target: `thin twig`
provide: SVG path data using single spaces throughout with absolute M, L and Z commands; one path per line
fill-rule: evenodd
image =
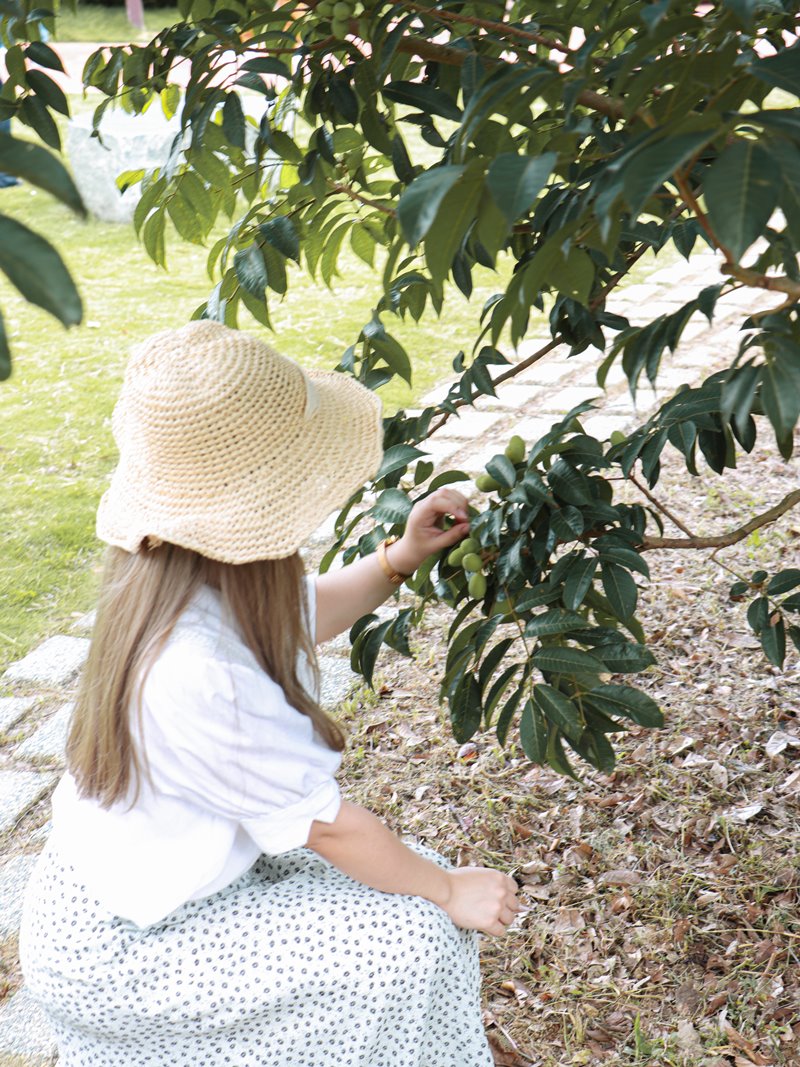
M 632 472 L 627 477 L 650 502 L 653 506 L 671 520 L 673 524 L 690 538 L 694 538 L 696 535 L 684 525 L 682 521 L 675 515 L 649 491 L 649 489 L 638 480 Z
M 353 190 L 351 186 L 333 182 L 330 178 L 328 183 L 333 191 L 344 194 L 353 200 L 391 216 L 394 217 L 396 213 L 394 209 L 387 207 L 384 203 L 367 198 Z
M 498 33 L 505 37 L 514 36 L 522 40 L 540 44 L 543 46 L 566 55 L 572 51 L 569 47 L 553 39 L 504 23 L 440 9 L 434 9 L 415 3 L 406 3 L 405 7 L 447 23 L 462 22 L 494 33 Z
M 693 536 L 686 538 L 662 538 L 644 537 L 639 550 L 643 551 L 653 549 L 699 549 L 728 547 L 743 540 L 752 532 L 775 521 L 788 511 L 800 503 L 800 488 L 789 493 L 777 505 L 741 526 L 724 534 L 710 537 Z

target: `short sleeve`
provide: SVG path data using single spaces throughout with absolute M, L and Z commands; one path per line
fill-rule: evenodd
M 241 824 L 263 851 L 275 855 L 306 844 L 313 820 L 334 822 L 340 806 L 340 793 L 334 777 L 342 757 L 316 736 L 311 719 L 289 704 L 281 687 L 260 669 L 216 659 L 191 645 L 179 642 L 168 646 L 147 674 L 142 695 L 142 731 L 152 783 L 159 790 Z

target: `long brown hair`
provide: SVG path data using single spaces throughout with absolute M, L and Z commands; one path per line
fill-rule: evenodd
M 298 678 L 298 656 L 305 656 L 316 681 L 319 677 L 316 656 L 306 622 L 307 608 L 302 561 L 297 553 L 284 559 L 235 564 L 221 563 L 167 542 L 132 554 L 116 547 L 108 550 L 91 646 L 70 726 L 67 744 L 67 764 L 81 795 L 96 798 L 105 808 L 131 795 L 135 801 L 146 766 L 146 755 L 134 744 L 131 717 L 139 708 L 142 683 L 146 674 L 196 590 L 206 583 L 217 588 L 240 628 L 245 641 L 263 669 L 281 686 L 289 703 L 312 720 L 318 733 L 331 748 L 340 751 L 345 746 L 342 732 L 307 691 Z

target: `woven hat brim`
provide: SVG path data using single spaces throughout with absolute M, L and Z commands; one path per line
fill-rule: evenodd
M 120 442 L 121 459 L 97 511 L 97 534 L 101 540 L 134 553 L 150 538 L 180 545 L 222 562 L 243 563 L 259 559 L 284 558 L 296 552 L 330 513 L 340 506 L 378 470 L 382 456 L 381 404 L 376 395 L 342 372 L 305 371 L 313 386 L 315 408 L 304 421 L 298 420 L 290 437 L 283 441 L 280 455 L 254 462 L 253 469 L 238 472 L 224 483 L 199 492 L 189 487 L 179 500 L 161 486 L 137 460 L 137 453 Z

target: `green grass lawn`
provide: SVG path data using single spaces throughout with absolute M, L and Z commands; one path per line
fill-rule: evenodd
M 127 42 L 137 38 L 137 31 L 129 23 L 123 4 L 116 7 L 107 7 L 101 4 L 86 4 L 78 3 L 76 11 L 72 12 L 62 5 L 57 18 L 54 40 L 58 42 Z M 181 19 L 177 7 L 160 7 L 145 9 L 145 29 L 141 35 L 149 39 L 167 25 L 172 25 Z

